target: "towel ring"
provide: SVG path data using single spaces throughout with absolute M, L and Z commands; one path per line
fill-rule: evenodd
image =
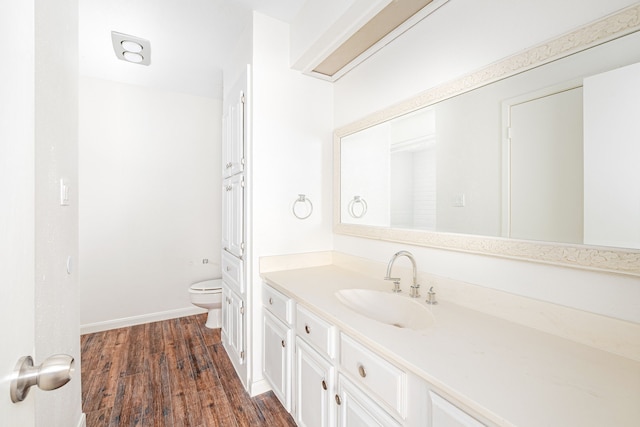
M 362 218 L 366 214 L 368 206 L 367 205 L 366 200 L 357 195 L 348 203 L 348 211 L 350 215 L 354 218 Z M 357 205 L 361 205 L 360 207 L 361 213 L 357 214 L 355 209 Z
M 299 194 L 297 199 L 293 202 L 292 209 L 293 215 L 297 218 L 302 220 L 306 219 L 312 214 L 313 210 L 313 205 L 311 201 L 303 194 Z M 296 206 L 298 203 L 302 203 L 306 206 L 308 203 L 308 213 L 305 215 L 299 215 L 296 211 Z

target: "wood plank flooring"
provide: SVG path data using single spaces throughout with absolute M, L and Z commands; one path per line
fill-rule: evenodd
M 213 330 L 205 327 L 206 314 L 123 328 L 83 335 L 81 339 L 82 392 L 83 410 L 87 416 L 87 427 L 144 426 L 191 427 L 230 426 L 296 426 L 294 421 L 271 392 L 251 398 L 244 389 L 222 345 L 219 329 Z

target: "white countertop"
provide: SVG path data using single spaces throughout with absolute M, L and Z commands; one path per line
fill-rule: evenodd
M 334 294 L 341 289 L 371 289 L 389 291 L 389 298 L 408 298 L 406 294 L 397 295 L 390 292 L 390 282 L 373 279 L 333 265 L 262 273 L 263 280 L 336 325 L 343 331 L 368 345 L 399 366 L 416 374 L 441 391 L 451 395 L 470 408 L 499 425 L 523 427 L 605 427 L 640 427 L 640 362 L 577 343 L 443 301 L 434 306 L 427 305 L 435 317 L 435 324 L 423 331 L 401 329 L 366 318 L 345 307 Z M 424 302 L 424 295 L 417 301 Z

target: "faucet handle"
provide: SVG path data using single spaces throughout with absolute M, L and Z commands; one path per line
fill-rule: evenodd
M 431 286 L 427 294 L 427 299 L 425 302 L 428 304 L 433 305 L 438 304 L 437 300 L 436 299 L 436 294 L 433 289 L 433 286 Z
M 393 281 L 394 287 L 393 285 L 392 292 L 396 293 L 400 293 L 401 292 L 400 285 L 400 278 L 393 278 L 388 276 L 383 279 L 386 280 Z
M 400 288 L 400 282 L 398 279 L 397 281 L 393 281 L 394 287 L 393 285 L 392 291 L 395 293 L 399 293 L 403 291 Z

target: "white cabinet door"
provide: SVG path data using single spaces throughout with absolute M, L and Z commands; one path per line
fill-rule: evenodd
M 242 257 L 244 250 L 244 175 L 236 175 L 223 181 L 222 224 L 222 246 L 224 250 L 238 257 Z
M 222 155 L 222 163 L 223 177 L 226 178 L 244 171 L 244 156 L 245 134 L 246 123 L 245 122 L 245 95 L 241 90 L 235 99 L 228 105 L 226 110 L 223 115 L 223 132 Z
M 468 414 L 438 395 L 430 391 L 429 394 L 431 402 L 431 409 L 432 427 L 486 427 L 481 423 Z
M 223 290 L 222 325 L 222 337 L 224 346 L 235 365 L 239 365 L 244 363 L 245 356 L 244 346 L 245 348 L 244 329 L 244 301 L 234 292 L 229 289 L 225 284 Z
M 333 365 L 302 340 L 298 338 L 296 342 L 296 375 L 295 385 L 296 423 L 302 427 L 327 427 L 335 424 L 334 405 L 333 405 L 335 369 Z
M 263 309 L 263 373 L 265 378 L 271 385 L 274 393 L 279 399 L 286 410 L 291 412 L 291 348 L 293 344 L 291 339 L 292 333 L 291 329 L 284 324 L 267 311 Z
M 338 392 L 336 395 L 336 401 L 338 408 L 337 425 L 340 427 L 370 427 L 374 426 L 387 427 L 399 427 L 400 423 L 397 421 L 353 383 L 340 374 L 338 376 Z

